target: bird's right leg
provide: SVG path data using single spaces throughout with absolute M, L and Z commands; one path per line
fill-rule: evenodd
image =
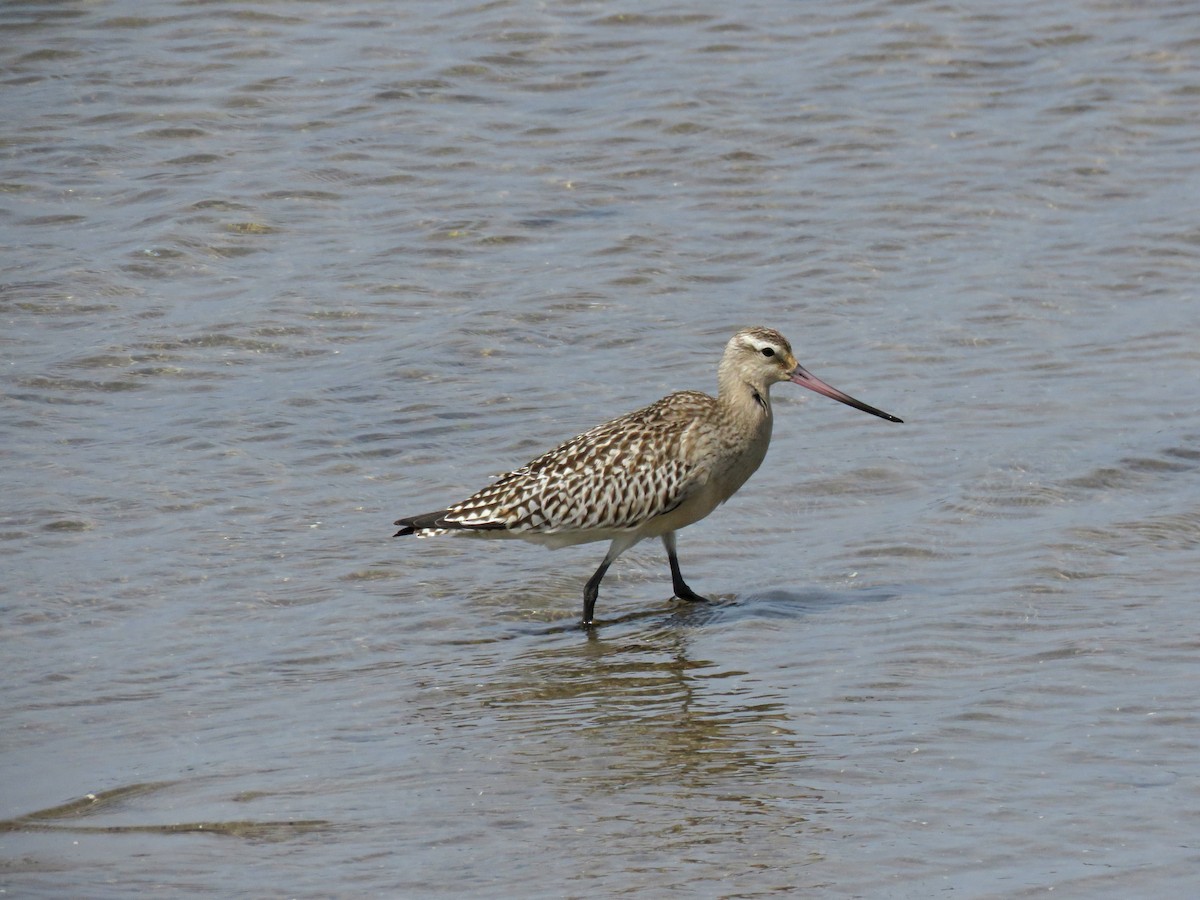
M 624 552 L 636 543 L 638 539 L 631 536 L 617 538 L 613 540 L 604 559 L 585 586 L 584 595 L 583 625 L 589 627 L 593 624 L 594 610 L 598 595 L 599 586 L 610 565 Z
M 674 594 L 677 598 L 690 601 L 709 602 L 708 599 L 696 593 L 684 582 L 677 557 L 675 532 L 672 531 L 662 535 L 662 541 L 667 553 L 672 577 Z

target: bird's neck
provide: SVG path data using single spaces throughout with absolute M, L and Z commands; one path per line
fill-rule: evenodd
M 749 382 L 739 377 L 737 373 L 723 367 L 719 374 L 719 384 L 718 403 L 724 416 L 736 422 L 748 431 L 756 431 L 765 426 L 769 430 L 772 419 L 772 409 L 768 385 Z

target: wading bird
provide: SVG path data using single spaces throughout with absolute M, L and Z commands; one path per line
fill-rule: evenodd
M 698 391 L 677 391 L 648 406 L 598 426 L 558 446 L 460 502 L 438 511 L 398 519 L 396 536 L 464 535 L 487 538 L 517 538 L 555 548 L 595 541 L 611 541 L 608 552 L 584 588 L 583 624 L 592 625 L 599 586 L 610 565 L 624 552 L 645 538 L 660 537 L 667 553 L 676 598 L 703 601 L 683 580 L 676 551 L 676 531 L 702 519 L 731 497 L 759 467 L 769 447 L 773 418 L 769 389 L 775 383 L 788 381 L 897 424 L 903 420 L 859 401 L 813 376 L 796 361 L 789 342 L 777 331 L 759 326 L 740 330 L 728 341 L 718 371 L 718 393 L 715 398 Z

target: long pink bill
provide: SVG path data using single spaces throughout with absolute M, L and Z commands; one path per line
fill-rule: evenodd
M 829 397 L 850 406 L 892 422 L 903 423 L 902 419 L 868 405 L 833 387 L 813 375 L 798 364 L 792 372 L 789 380 L 822 395 Z

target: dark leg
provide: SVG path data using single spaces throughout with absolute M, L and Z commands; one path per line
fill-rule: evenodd
M 604 559 L 585 586 L 584 595 L 583 625 L 588 628 L 593 624 L 594 610 L 598 595 L 599 586 L 608 569 L 618 556 L 638 541 L 634 538 L 619 538 L 613 540 Z
M 608 569 L 611 563 L 607 558 L 601 564 L 586 584 L 584 592 L 583 624 L 590 627 L 593 622 L 595 605 L 598 597 L 598 591 L 600 583 Z
M 675 532 L 669 532 L 661 537 L 668 556 L 672 577 L 674 594 L 678 598 L 691 601 L 708 602 L 706 598 L 696 593 L 684 582 L 677 557 Z

